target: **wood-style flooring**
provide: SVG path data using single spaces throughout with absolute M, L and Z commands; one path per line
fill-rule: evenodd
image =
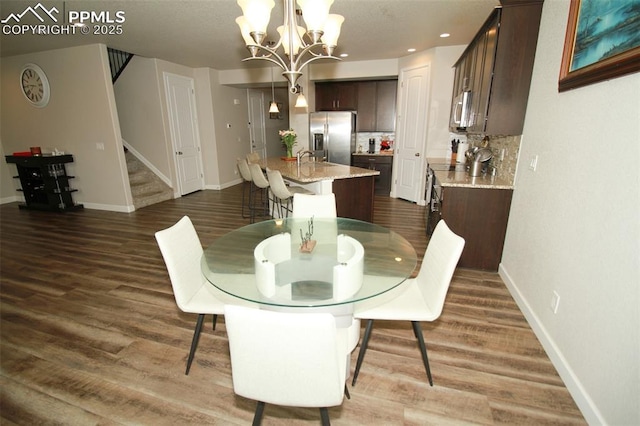
M 221 191 L 203 191 L 147 207 L 130 214 L 91 210 L 63 213 L 53 213 L 19 210 L 16 202 L 0 206 L 1 273 L 1 325 L 0 424 L 108 425 L 113 424 L 160 425 L 250 424 L 256 403 L 234 395 L 224 322 L 221 317 L 214 332 L 208 317 L 189 377 L 183 374 L 196 316 L 182 313 L 175 304 L 168 275 L 154 238 L 154 232 L 172 225 L 184 215 L 190 215 L 204 246 L 231 230 L 248 223 L 240 214 L 240 185 Z M 377 321 L 356 387 L 349 386 L 351 399 L 329 410 L 334 425 L 585 424 L 584 419 L 498 274 L 457 269 L 441 317 L 437 322 L 423 324 L 435 386 L 429 387 L 410 323 Z M 393 229 L 413 243 L 420 259 L 425 250 L 424 208 L 401 200 L 376 197 L 374 222 Z M 263 425 L 320 424 L 319 410 L 266 406 Z M 350 365 L 355 366 L 356 348 Z

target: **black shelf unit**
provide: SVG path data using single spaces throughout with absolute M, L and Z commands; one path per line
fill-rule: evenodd
M 67 175 L 65 164 L 73 162 L 73 155 L 59 155 L 55 156 L 6 156 L 6 162 L 16 164 L 18 175 L 14 178 L 19 178 L 22 188 L 18 190 L 24 193 L 25 203 L 18 206 L 22 209 L 28 209 L 50 211 L 69 211 L 82 209 L 84 205 L 73 203 L 72 193 L 78 191 L 71 188 L 69 182 L 74 176 Z

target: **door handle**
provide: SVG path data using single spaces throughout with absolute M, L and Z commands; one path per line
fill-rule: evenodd
M 420 155 L 420 153 L 418 152 L 414 154 L 414 156 L 419 157 Z
M 183 155 L 183 152 L 182 151 L 178 151 L 177 154 L 178 155 Z

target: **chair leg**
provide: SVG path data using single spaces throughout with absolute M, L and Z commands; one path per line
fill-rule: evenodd
M 426 346 L 424 340 L 423 335 L 419 321 L 412 321 L 413 329 L 419 344 L 423 361 L 426 371 L 430 386 L 433 386 L 433 382 L 429 364 L 428 359 Z
M 216 314 L 214 314 L 213 317 L 213 330 L 215 330 L 218 315 Z
M 249 210 L 250 206 L 248 198 L 246 195 L 246 188 L 249 183 L 250 186 L 251 182 L 243 180 L 242 185 L 242 203 L 241 214 L 242 218 L 247 218 L 250 216 L 244 211 Z M 250 194 L 249 192 L 249 196 L 250 198 Z
M 264 402 L 258 401 L 252 424 L 254 426 L 259 426 L 261 423 L 264 410 L 265 404 Z
M 205 314 L 199 314 L 193 336 L 189 355 L 188 357 L 186 370 L 185 375 L 189 374 L 190 369 L 198 343 L 201 330 L 203 323 L 204 318 Z
M 346 384 L 345 382 L 344 393 L 348 400 L 349 398 L 350 400 L 350 394 L 348 390 L 348 388 Z
M 322 407 L 324 408 L 320 408 L 321 417 L 322 425 L 325 426 L 330 426 L 330 422 L 328 410 L 326 407 Z
M 367 348 L 373 325 L 373 320 L 369 319 L 367 323 L 363 340 L 360 347 L 353 379 L 352 382 L 352 386 L 355 386 L 359 371 L 365 355 Z

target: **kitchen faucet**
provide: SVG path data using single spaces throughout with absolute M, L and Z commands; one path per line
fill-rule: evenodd
M 316 154 L 312 151 L 308 150 L 304 150 L 304 152 L 301 148 L 301 150 L 297 152 L 296 156 L 297 162 L 297 166 L 300 166 L 301 160 L 304 156 L 308 154 L 311 159 L 314 154 Z

